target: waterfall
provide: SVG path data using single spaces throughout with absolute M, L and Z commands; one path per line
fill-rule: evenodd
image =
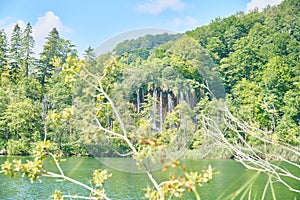
M 182 102 L 184 99 L 183 93 L 180 89 L 179 94 L 179 102 L 178 103 Z
M 197 103 L 197 97 L 196 92 L 193 88 L 191 91 L 191 99 L 192 103 L 191 107 L 195 107 Z
M 153 93 L 153 97 L 154 101 L 153 106 L 154 104 L 153 109 L 153 113 L 156 114 L 157 104 L 157 90 L 154 90 Z
M 153 100 L 154 98 L 153 106 L 152 121 L 152 129 L 153 131 L 157 131 L 156 117 L 157 111 L 157 91 L 155 88 L 153 91 Z
M 171 113 L 174 107 L 174 104 L 172 96 L 170 92 L 169 91 L 167 96 L 168 98 L 168 112 Z
M 144 102 L 144 98 L 145 94 L 144 95 L 144 90 L 145 89 L 141 88 L 141 102 L 143 103 Z
M 189 99 L 188 98 L 190 106 L 192 109 L 196 104 L 195 98 L 195 94 L 193 90 L 194 89 L 190 89 L 188 97 Z
M 190 99 L 189 90 L 185 93 L 185 98 L 187 103 L 190 105 L 191 105 Z
M 139 89 L 136 93 L 137 97 L 137 112 L 140 113 L 140 107 L 141 99 L 140 101 Z
M 163 123 L 163 93 L 161 89 L 160 92 L 160 104 L 159 108 L 161 109 L 159 109 L 160 115 L 160 131 L 162 131 Z

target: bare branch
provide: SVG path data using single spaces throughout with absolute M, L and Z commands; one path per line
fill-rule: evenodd
M 246 140 L 244 135 L 248 135 L 253 137 L 257 139 L 266 144 L 271 145 L 274 147 L 280 147 L 280 148 L 300 156 L 300 152 L 293 147 L 287 144 L 283 143 L 276 142 L 271 140 L 266 132 L 255 127 L 250 126 L 245 122 L 240 120 L 233 116 L 233 115 L 225 105 L 221 111 L 221 123 L 215 119 L 209 116 L 202 114 L 201 117 L 201 122 L 206 135 L 212 138 L 216 141 L 220 142 L 234 155 L 236 160 L 242 164 L 248 169 L 262 172 L 270 175 L 278 181 L 284 185 L 290 190 L 295 192 L 300 193 L 300 191 L 292 186 L 280 177 L 288 177 L 295 180 L 300 181 L 300 178 L 283 167 L 272 163 L 267 158 L 269 154 L 261 151 L 255 146 L 250 145 Z M 239 139 L 239 143 L 229 142 L 227 138 L 225 138 L 226 132 L 230 130 L 235 133 L 235 136 Z M 277 158 L 295 167 L 300 168 L 299 164 L 295 163 L 284 158 L 281 155 L 275 154 L 276 158 Z

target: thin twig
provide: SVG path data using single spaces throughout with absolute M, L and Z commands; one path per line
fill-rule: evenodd
M 47 173 L 42 176 L 44 176 L 56 178 L 61 178 L 78 185 L 90 191 L 94 194 L 102 195 L 102 194 L 98 192 L 98 191 L 91 187 L 87 185 L 82 183 L 82 182 L 76 180 L 64 175 L 51 172 L 45 172 Z M 104 195 L 104 199 L 109 200 L 109 198 L 105 196 Z

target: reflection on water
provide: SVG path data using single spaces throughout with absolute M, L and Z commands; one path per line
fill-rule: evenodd
M 231 199 L 233 193 L 240 192 L 239 199 L 247 192 L 246 199 L 248 199 L 249 193 L 249 186 L 251 186 L 251 199 L 261 199 L 262 194 L 268 179 L 267 175 L 261 174 L 256 175 L 256 172 L 246 170 L 243 166 L 236 162 L 231 160 L 181 160 L 181 163 L 189 170 L 196 170 L 200 171 L 207 168 L 210 163 L 220 173 L 215 176 L 211 183 L 203 186 L 199 191 L 202 199 L 212 200 L 217 199 Z M 152 185 L 144 173 L 127 173 L 110 169 L 95 158 L 85 157 L 71 157 L 61 164 L 66 175 L 90 185 L 89 180 L 94 169 L 105 168 L 109 170 L 113 175 L 106 183 L 105 187 L 109 198 L 116 199 L 141 199 L 144 194 L 143 188 L 147 187 Z M 19 177 L 13 178 L 0 174 L 0 199 L 49 199 L 54 190 L 58 189 L 67 194 L 87 195 L 89 194 L 86 190 L 79 187 L 66 181 L 62 182 L 54 179 L 43 178 L 41 183 L 31 183 L 27 179 L 23 179 Z M 299 194 L 291 192 L 279 183 L 273 184 L 277 199 L 299 199 Z M 159 182 L 167 179 L 173 171 L 162 172 L 159 170 L 154 172 L 154 175 Z M 128 160 L 117 158 L 109 158 L 104 161 L 117 163 L 128 167 Z M 271 190 L 268 186 L 265 199 L 272 199 Z M 47 168 L 51 171 L 56 171 L 55 167 L 53 163 L 47 163 Z M 183 199 L 194 199 L 193 194 L 183 196 Z M 0 164 L 6 161 L 7 157 L 0 157 Z M 21 157 L 23 160 L 30 159 L 29 157 Z M 300 189 L 299 183 L 293 182 Z M 238 190 L 244 187 L 243 191 Z M 176 173 L 182 173 L 178 171 Z M 14 159 L 10 157 L 9 159 Z

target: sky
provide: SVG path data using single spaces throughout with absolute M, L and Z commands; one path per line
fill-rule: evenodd
M 283 0 L 84 0 L 0 0 L 0 29 L 3 29 L 9 37 L 16 22 L 23 29 L 28 22 L 32 25 L 35 42 L 35 53 L 41 53 L 45 39 L 54 26 L 58 29 L 61 36 L 65 39 L 69 39 L 75 45 L 80 55 L 90 46 L 96 48 L 108 39 L 125 32 L 142 28 L 159 28 L 181 33 L 188 30 L 192 30 L 199 26 L 207 24 L 217 17 L 223 18 L 241 11 L 248 12 L 256 8 L 261 10 L 268 5 L 274 5 L 278 4 Z

